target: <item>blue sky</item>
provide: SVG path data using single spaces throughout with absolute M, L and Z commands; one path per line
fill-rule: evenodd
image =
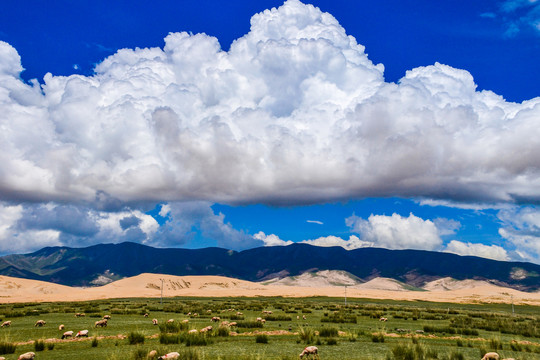
M 473 2 L 393 1 L 362 2 L 340 1 L 200 1 L 124 2 L 90 1 L 7 1 L 0 17 L 0 254 L 19 253 L 56 245 L 83 246 L 108 242 L 134 241 L 158 247 L 196 247 L 217 246 L 236 249 L 304 242 L 322 246 L 410 248 L 540 263 L 540 164 L 537 159 L 540 112 L 540 2 L 529 0 L 477 1 Z

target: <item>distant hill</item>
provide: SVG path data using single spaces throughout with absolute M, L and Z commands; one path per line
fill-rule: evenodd
M 343 270 L 365 282 L 378 277 L 390 278 L 414 287 L 421 287 L 429 282 L 448 277 L 458 280 L 479 280 L 524 291 L 540 291 L 540 265 L 529 263 L 496 261 L 483 258 L 446 253 L 414 250 L 391 250 L 376 248 L 365 248 L 346 250 L 340 247 L 318 247 L 306 244 L 293 244 L 288 246 L 262 247 L 239 252 L 218 248 L 208 248 L 200 249 L 156 248 L 134 243 L 127 242 L 118 244 L 102 244 L 83 248 L 47 247 L 33 253 L 21 255 L 11 255 L 0 257 L 0 275 L 47 281 L 64 285 L 77 286 L 101 285 L 107 282 L 146 273 L 157 273 L 175 275 L 219 275 L 251 281 L 260 281 L 299 275 L 307 271 L 312 272 L 322 270 Z

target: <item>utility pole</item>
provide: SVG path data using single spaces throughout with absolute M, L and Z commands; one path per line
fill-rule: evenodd
M 511 295 L 512 312 L 512 316 L 513 316 L 515 315 L 514 308 L 513 295 Z
M 160 279 L 161 281 L 161 295 L 160 304 L 162 307 L 163 303 L 163 287 L 164 279 Z

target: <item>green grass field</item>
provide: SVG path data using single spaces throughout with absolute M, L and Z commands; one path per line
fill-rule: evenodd
M 496 351 L 505 358 L 540 360 L 540 309 L 536 307 L 516 306 L 514 315 L 510 305 L 498 304 L 456 304 L 350 299 L 345 307 L 343 299 L 319 298 L 169 298 L 160 303 L 160 299 L 122 299 L 84 302 L 8 304 L 0 305 L 0 322 L 11 321 L 11 326 L 0 328 L 0 356 L 15 360 L 19 354 L 29 351 L 36 352 L 36 359 L 146 359 L 149 351 L 155 349 L 161 355 L 171 351 L 178 351 L 183 359 L 220 359 L 224 360 L 273 359 L 281 360 L 296 359 L 306 345 L 317 345 L 321 359 L 336 360 L 350 359 L 405 360 L 428 359 L 480 359 L 485 351 Z M 60 340 L 62 333 L 68 330 L 77 331 L 89 329 L 89 338 Z M 105 315 L 111 315 L 107 328 L 95 328 L 94 323 Z M 217 315 L 222 321 L 237 322 L 239 326 L 230 328 L 211 321 Z M 212 325 L 213 330 L 205 334 L 188 334 L 191 329 L 199 329 Z M 34 326 L 39 319 L 47 322 L 42 328 Z M 165 326 L 168 319 L 173 319 L 175 325 Z M 255 321 L 258 317 L 266 319 L 265 324 Z M 152 324 L 153 317 L 159 320 L 158 326 Z M 85 313 L 85 317 L 76 317 L 74 313 Z M 380 317 L 387 317 L 386 323 L 379 321 Z M 61 323 L 66 330 L 57 329 Z M 186 318 L 190 322 L 181 325 Z

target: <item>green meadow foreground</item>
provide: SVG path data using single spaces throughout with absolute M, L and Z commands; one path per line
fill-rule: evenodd
M 0 305 L 1 322 L 11 321 L 11 325 L 0 328 L 0 355 L 8 359 L 17 359 L 18 355 L 29 351 L 36 352 L 36 359 L 146 359 L 150 350 L 157 350 L 158 356 L 174 351 L 180 352 L 180 359 L 275 359 L 279 360 L 298 359 L 303 348 L 309 345 L 318 346 L 320 359 L 480 359 L 486 351 L 496 351 L 505 358 L 524 359 L 540 359 L 540 308 L 535 306 L 503 304 L 462 304 L 435 302 L 354 299 L 332 298 L 325 297 L 299 298 L 270 297 L 266 298 L 198 298 L 179 297 L 160 299 L 136 298 L 54 303 L 17 303 Z M 89 329 L 89 338 L 60 338 L 65 331 L 77 331 Z M 106 315 L 111 315 L 106 327 L 94 327 L 95 323 Z M 200 330 L 212 325 L 212 329 L 201 334 Z M 35 326 L 40 319 L 45 321 L 45 326 Z M 152 319 L 158 319 L 158 325 L 153 325 Z

